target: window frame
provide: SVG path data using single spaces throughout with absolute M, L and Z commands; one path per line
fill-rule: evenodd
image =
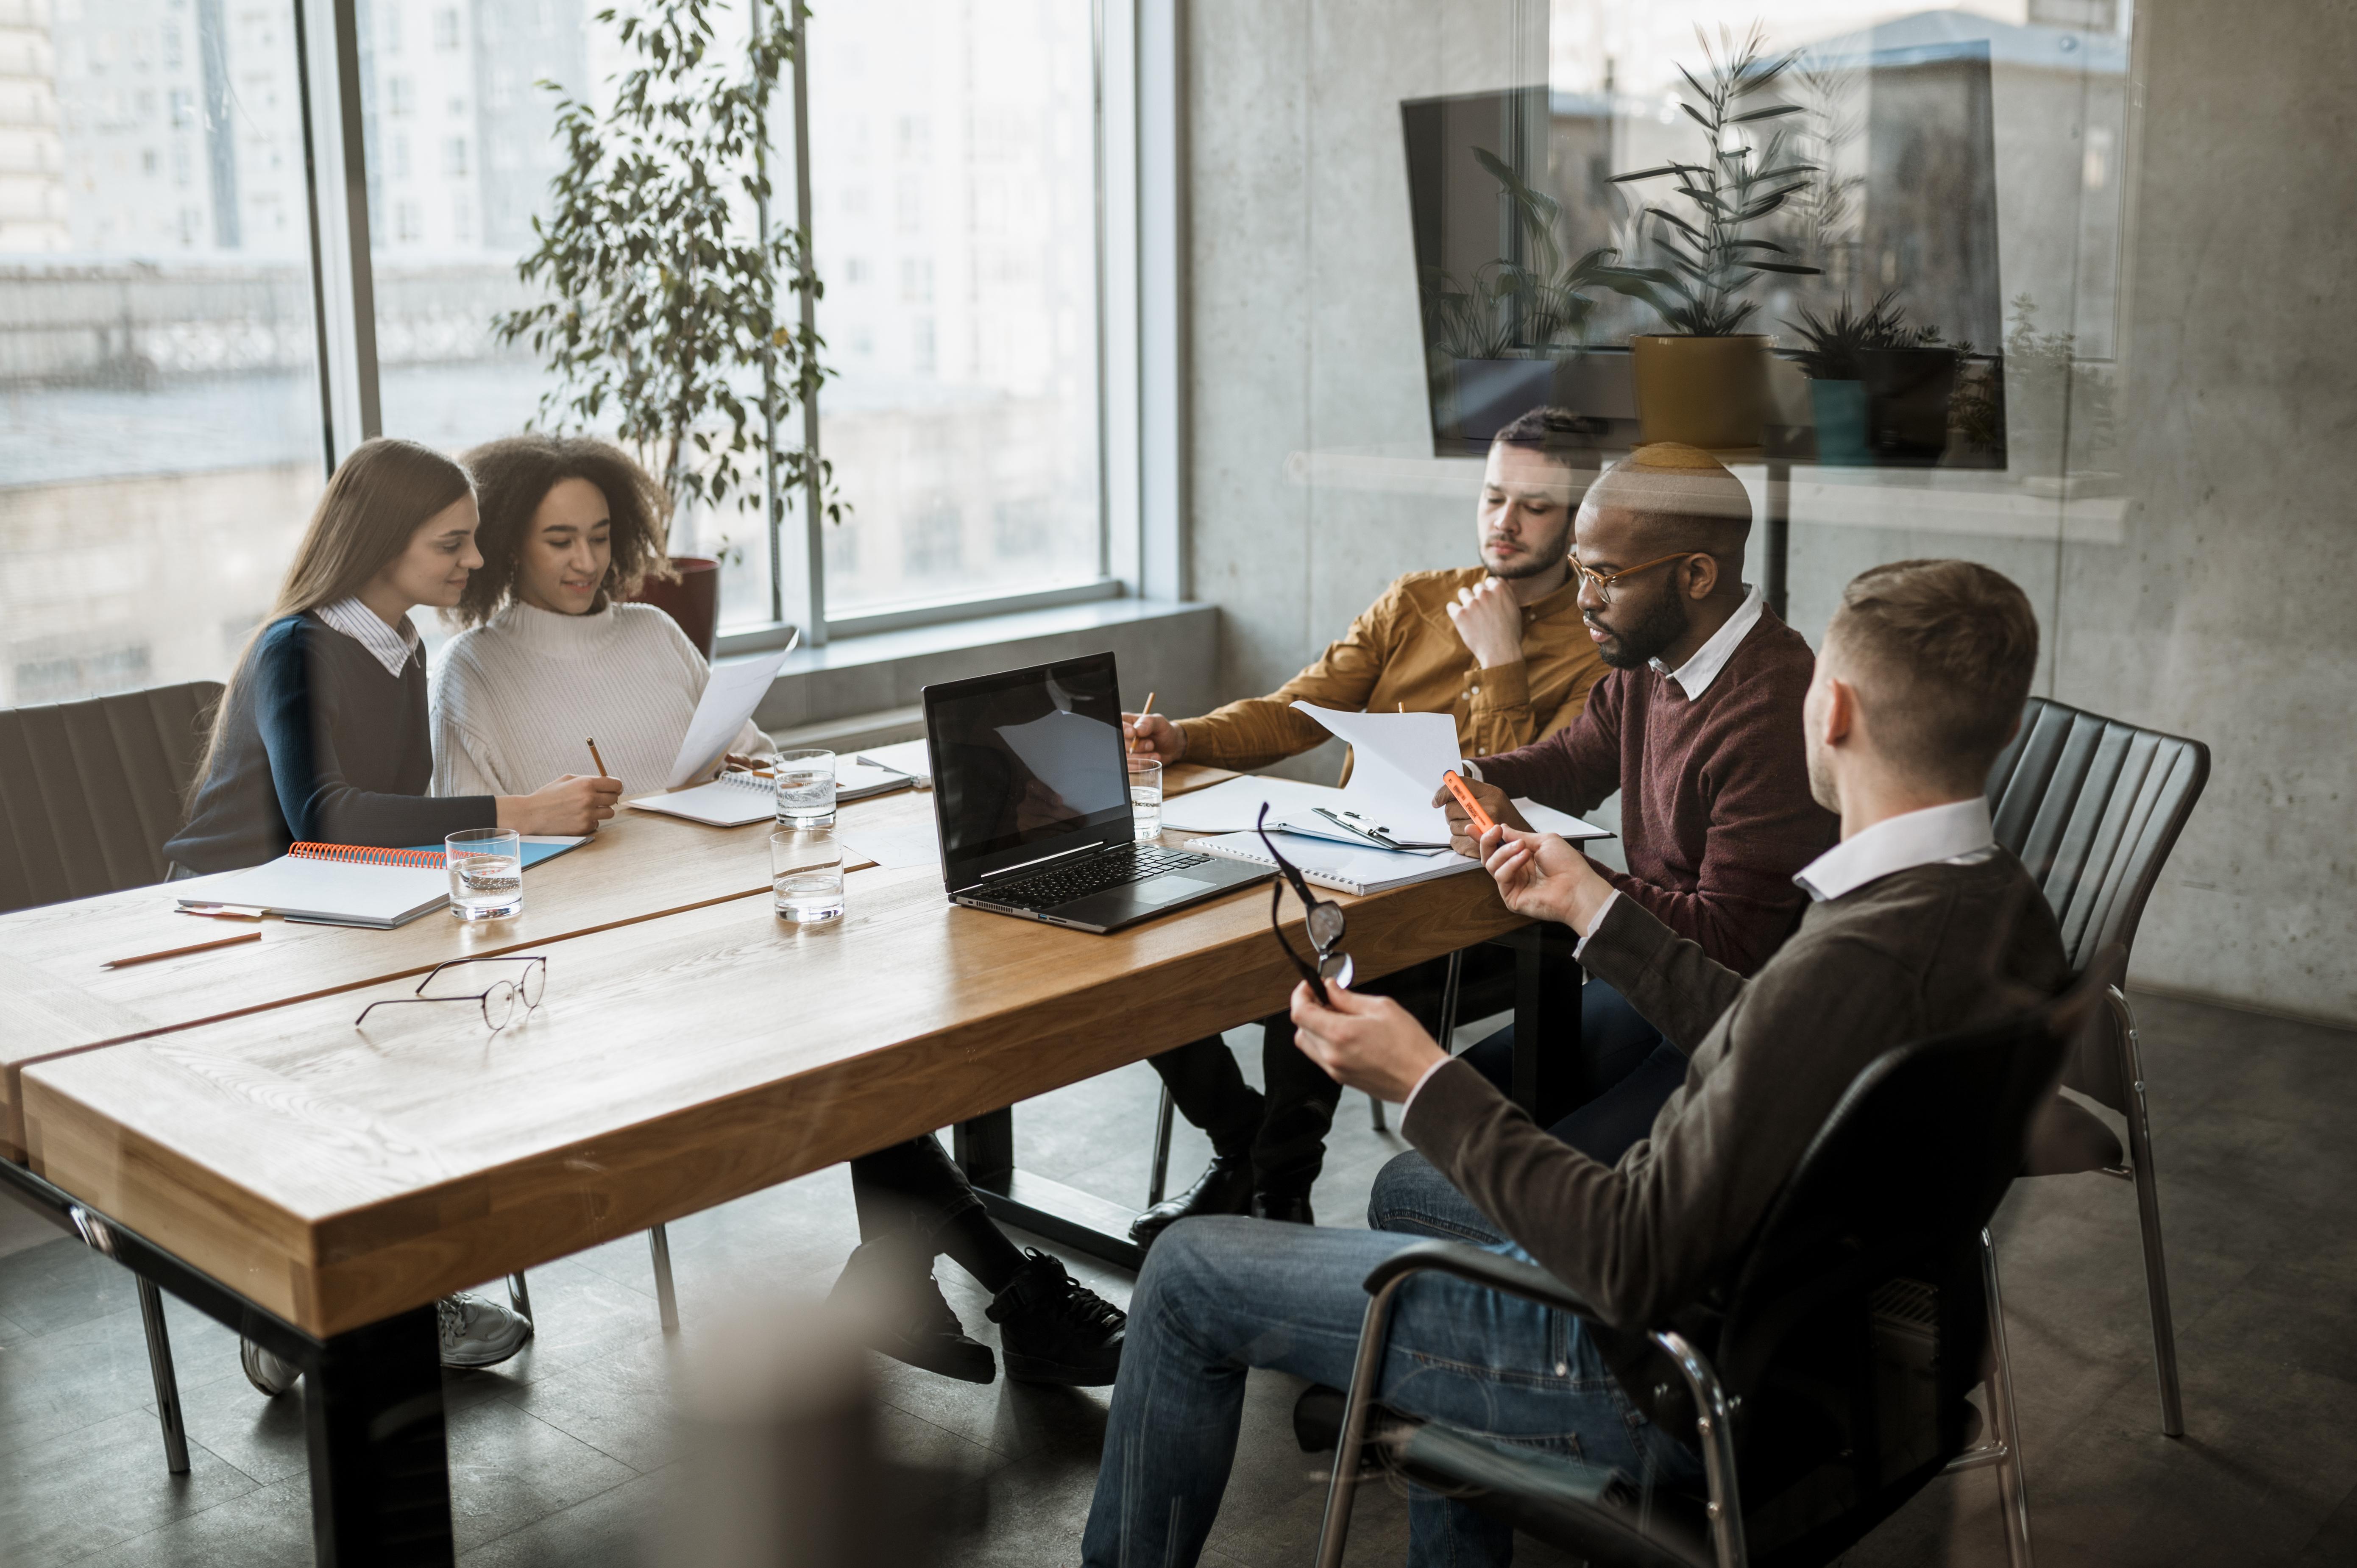
M 1179 14 L 1176 0 L 1094 0 L 1092 8 L 1095 192 L 1099 542 L 1096 577 L 1058 588 L 922 601 L 837 616 L 827 613 L 820 515 L 808 490 L 768 524 L 774 616 L 770 622 L 731 627 L 716 642 L 721 654 L 780 646 L 796 628 L 811 647 L 845 638 L 1124 596 L 1178 600 L 1185 591 L 1181 533 L 1183 203 L 1180 184 Z M 354 445 L 382 434 L 371 241 L 368 211 L 358 0 L 289 0 L 296 30 L 319 367 L 323 454 L 328 473 Z M 804 51 L 798 50 L 791 87 L 796 148 L 792 186 L 798 216 L 810 222 Z M 819 451 L 816 418 L 805 421 L 806 446 Z

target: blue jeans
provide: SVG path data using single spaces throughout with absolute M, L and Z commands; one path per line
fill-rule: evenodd
M 1151 1250 L 1135 1292 L 1082 1553 L 1088 1568 L 1189 1568 L 1197 1562 L 1220 1503 L 1233 1459 L 1248 1368 L 1269 1368 L 1346 1389 L 1368 1298 L 1361 1283 L 1375 1263 L 1415 1241 L 1412 1236 L 1303 1227 L 1242 1218 L 1195 1218 L 1171 1226 Z M 1577 1318 L 1437 1274 L 1415 1276 L 1395 1296 L 1377 1398 L 1394 1411 L 1623 1470 L 1642 1484 L 1694 1482 L 1701 1462 L 1637 1412 Z M 1411 1493 L 1409 1563 L 1426 1568 L 1510 1563 L 1512 1530 L 1469 1507 L 1419 1490 Z M 1525 1260 L 1521 1249 L 1500 1241 L 1491 1250 Z
M 1661 1107 L 1684 1079 L 1688 1058 L 1643 1019 L 1615 988 L 1592 977 L 1582 986 L 1579 1079 L 1589 1098 L 1549 1128 L 1555 1136 L 1606 1165 L 1615 1164 L 1627 1148 L 1647 1135 Z M 1511 1097 L 1513 1032 L 1511 1025 L 1466 1049 L 1461 1058 Z

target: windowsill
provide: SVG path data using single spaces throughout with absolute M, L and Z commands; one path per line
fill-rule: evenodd
M 974 650 L 996 644 L 1200 613 L 1205 607 L 1193 603 L 1108 597 L 1065 605 L 980 616 L 919 626 L 839 636 L 823 648 L 797 647 L 779 671 L 779 679 Z M 791 628 L 748 628 L 718 639 L 715 662 L 737 662 L 780 646 Z
M 886 607 L 827 618 L 831 640 L 839 641 L 888 632 L 987 619 L 1002 619 L 1028 611 L 1121 597 L 1124 586 L 1119 579 L 1105 578 L 1039 591 L 982 599 L 926 601 Z M 784 646 L 797 629 L 791 621 L 748 625 L 724 631 L 716 639 L 716 657 L 725 659 L 772 650 Z

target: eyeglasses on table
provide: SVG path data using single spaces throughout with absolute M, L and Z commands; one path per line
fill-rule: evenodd
M 544 993 L 547 960 L 544 955 L 501 955 L 461 958 L 438 963 L 420 981 L 413 996 L 380 999 L 368 1004 L 354 1021 L 357 1029 L 371 1011 L 381 1006 L 472 1001 L 479 1004 L 486 1025 L 495 1035 L 514 1021 L 519 1003 L 526 1017 L 539 1005 Z M 522 964 L 526 966 L 519 976 L 496 980 L 483 992 L 428 996 L 422 993 L 445 970 L 476 963 Z

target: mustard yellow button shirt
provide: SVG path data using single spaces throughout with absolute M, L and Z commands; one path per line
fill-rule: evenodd
M 1523 609 L 1523 662 L 1487 670 L 1479 667 L 1446 612 L 1459 589 L 1480 584 L 1489 574 L 1478 567 L 1411 573 L 1400 577 L 1309 667 L 1270 696 L 1242 699 L 1202 716 L 1179 721 L 1187 761 L 1250 771 L 1314 748 L 1330 733 L 1289 705 L 1295 701 L 1346 711 L 1436 712 L 1452 714 L 1463 755 L 1476 758 L 1518 748 L 1570 725 L 1581 713 L 1589 689 L 1608 669 L 1583 625 L 1577 602 L 1577 577 Z

